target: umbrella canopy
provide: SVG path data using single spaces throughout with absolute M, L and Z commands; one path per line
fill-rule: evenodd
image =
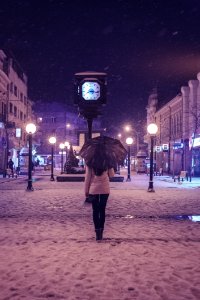
M 119 140 L 115 139 L 105 136 L 98 136 L 100 137 L 93 138 L 89 140 L 85 143 L 80 151 L 80 155 L 85 161 L 88 166 L 92 168 L 106 169 L 114 167 L 118 164 L 123 163 L 123 162 L 127 155 L 127 151 Z

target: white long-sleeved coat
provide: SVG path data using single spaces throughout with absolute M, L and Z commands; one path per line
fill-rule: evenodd
M 110 177 L 114 177 L 115 173 L 114 174 L 114 169 L 112 168 L 108 170 L 103 172 L 101 176 L 96 176 L 93 170 L 93 169 L 90 168 L 86 166 L 85 183 L 85 194 L 93 194 L 91 195 L 98 194 L 109 194 L 110 192 L 109 179 Z

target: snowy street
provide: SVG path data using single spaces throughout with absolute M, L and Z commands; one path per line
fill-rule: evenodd
M 50 182 L 50 177 L 36 172 L 34 175 L 33 192 L 26 192 L 27 183 L 26 178 L 22 176 L 16 179 L 10 179 L 0 178 L 0 300 L 42 299 L 91 300 L 129 300 L 133 299 L 146 300 L 159 300 L 200 299 L 200 223 L 198 217 L 200 213 L 200 179 L 194 179 L 190 182 L 177 183 L 167 176 L 154 177 L 154 183 L 155 193 L 147 193 L 149 176 L 133 174 L 131 182 L 110 182 L 111 193 L 108 201 L 104 240 L 96 243 L 93 226 L 91 204 L 84 204 L 84 182 Z

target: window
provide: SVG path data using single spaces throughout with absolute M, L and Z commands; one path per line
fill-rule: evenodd
M 56 117 L 51 117 L 51 123 L 56 123 Z
M 20 101 L 23 102 L 23 93 L 20 93 Z
M 23 120 L 23 114 L 20 110 L 20 120 Z
M 18 86 L 14 85 L 14 95 L 17 96 L 17 87 Z
M 13 93 L 13 82 L 11 82 L 10 85 L 10 92 Z
M 174 137 L 174 117 L 171 117 L 171 136 Z
M 180 132 L 182 135 L 182 116 L 180 114 Z
M 14 104 L 10 103 L 10 113 L 13 113 L 13 105 Z
M 18 107 L 14 106 L 14 116 L 17 117 L 17 108 Z
M 177 133 L 180 134 L 180 116 L 178 113 L 177 118 Z
M 2 115 L 5 116 L 6 116 L 6 103 L 5 105 L 2 101 Z

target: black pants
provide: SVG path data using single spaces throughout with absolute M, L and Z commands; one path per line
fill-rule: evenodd
M 97 194 L 95 195 L 90 195 L 90 196 L 92 199 L 93 216 L 93 220 L 95 228 L 96 229 L 100 229 L 100 228 L 104 229 L 105 217 L 105 212 L 107 201 L 109 194 Z

